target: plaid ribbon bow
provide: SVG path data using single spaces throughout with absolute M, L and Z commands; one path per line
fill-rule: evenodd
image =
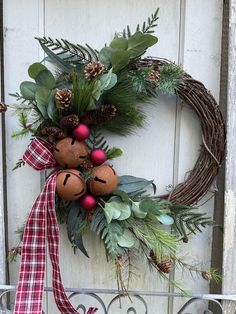
M 57 171 L 54 171 L 47 180 L 41 192 L 35 202 L 26 223 L 23 240 L 21 264 L 14 311 L 14 314 L 42 314 L 42 302 L 44 286 L 44 278 L 46 263 L 46 242 L 48 239 L 49 253 L 52 265 L 53 275 L 52 281 L 54 297 L 58 308 L 62 314 L 79 314 L 72 305 L 66 295 L 62 282 L 59 264 L 59 231 L 55 209 L 55 195 Z M 52 153 L 52 146 L 36 138 L 31 142 L 22 159 L 35 169 L 40 170 L 51 168 L 55 168 L 57 165 Z M 97 308 L 90 308 L 86 314 L 93 314 L 97 312 Z

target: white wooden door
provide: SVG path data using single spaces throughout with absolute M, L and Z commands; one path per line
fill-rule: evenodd
M 47 35 L 56 38 L 65 38 L 73 42 L 86 43 L 98 49 L 103 47 L 104 43 L 110 42 L 115 32 L 120 31 L 128 24 L 133 28 L 148 17 L 156 8 L 160 6 L 160 17 L 156 31 L 159 41 L 157 45 L 149 50 L 149 55 L 167 58 L 183 65 L 185 70 L 205 84 L 217 99 L 219 95 L 219 83 L 222 13 L 223 0 L 147 0 L 121 0 L 117 1 L 99 0 L 4 0 L 5 51 L 5 80 L 6 100 L 9 104 L 14 101 L 7 93 L 17 91 L 20 82 L 27 78 L 27 69 L 30 64 L 43 58 L 43 54 L 34 37 Z M 174 185 L 183 180 L 185 175 L 193 166 L 197 156 L 201 140 L 199 121 L 193 112 L 182 104 L 178 104 L 175 98 L 161 97 L 147 112 L 148 118 L 146 127 L 132 136 L 122 138 L 115 136 L 108 139 L 123 149 L 125 154 L 113 163 L 120 174 L 129 174 L 149 178 L 155 178 L 159 194 L 165 193 L 169 185 Z M 28 143 L 28 138 L 16 141 L 11 138 L 11 132 L 18 128 L 17 119 L 8 113 L 7 120 L 8 203 L 9 213 L 9 247 L 14 246 L 17 242 L 15 231 L 25 220 L 33 202 L 40 190 L 40 175 L 27 166 L 16 171 L 11 171 L 15 163 L 22 155 Z M 80 253 L 73 255 L 64 226 L 61 226 L 61 265 L 65 287 L 104 288 L 116 288 L 113 265 L 107 264 L 103 248 L 94 234 L 87 236 L 85 243 L 91 256 L 89 260 Z M 184 253 L 194 262 L 199 261 L 210 265 L 211 239 L 212 230 L 208 229 L 184 246 Z M 138 275 L 132 282 L 131 289 L 138 290 L 168 291 L 168 286 L 155 274 L 149 272 L 147 265 L 140 261 Z M 149 313 L 176 313 L 183 301 L 179 299 L 174 300 L 161 298 L 146 298 L 151 304 Z M 195 293 L 207 293 L 209 289 L 208 282 L 198 278 L 194 281 L 188 276 L 177 272 L 176 277 L 186 288 Z M 12 285 L 18 281 L 19 262 L 10 265 L 10 279 Z M 52 297 L 48 296 L 45 300 L 45 313 L 57 314 Z M 199 208 L 212 215 L 214 200 L 212 199 Z M 51 287 L 51 276 L 50 263 L 48 263 L 46 285 Z M 191 310 L 191 314 L 204 312 L 200 303 Z M 125 306 L 122 310 L 113 308 L 112 314 L 126 313 Z

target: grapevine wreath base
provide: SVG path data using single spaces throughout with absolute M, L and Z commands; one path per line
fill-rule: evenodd
M 15 168 L 28 164 L 38 171 L 48 169 L 52 171 L 34 205 L 24 227 L 23 242 L 11 250 L 9 256 L 12 261 L 19 252 L 22 256 L 21 267 L 14 314 L 42 314 L 42 298 L 46 258 L 46 239 L 49 245 L 49 252 L 53 268 L 53 289 L 56 303 L 61 313 L 77 313 L 67 298 L 61 280 L 58 255 L 59 243 L 58 223 L 66 222 L 69 239 L 74 250 L 79 249 L 88 257 L 88 253 L 83 244 L 83 235 L 90 230 L 97 233 L 105 245 L 107 256 L 115 263 L 118 286 L 122 293 L 128 293 L 128 284 L 123 275 L 128 271 L 137 255 L 144 255 L 151 266 L 163 277 L 169 280 L 168 274 L 177 266 L 201 275 L 206 280 L 219 280 L 220 276 L 216 270 L 187 264 L 180 256 L 180 243 L 188 241 L 189 236 L 201 231 L 204 227 L 214 225 L 212 220 L 192 206 L 207 192 L 216 176 L 223 159 L 225 139 L 224 122 L 219 107 L 209 91 L 199 82 L 183 71 L 181 67 L 166 60 L 157 58 L 141 58 L 148 48 L 156 43 L 157 39 L 152 33 L 158 17 L 158 9 L 142 27 L 138 26 L 133 35 L 129 27 L 120 34 L 116 34 L 112 42 L 100 51 L 95 50 L 87 45 L 73 44 L 66 40 L 54 40 L 50 38 L 37 38 L 47 56 L 45 60 L 57 66 L 54 75 L 43 63 L 35 63 L 30 66 L 28 71 L 31 81 L 23 81 L 20 86 L 20 93 L 12 94 L 19 101 L 14 107 L 19 114 L 19 119 L 22 129 L 14 133 L 13 138 L 31 133 L 33 138 L 22 159 L 20 159 Z M 185 103 L 192 107 L 200 119 L 202 130 L 202 145 L 197 162 L 186 180 L 178 185 L 168 194 L 161 197 L 155 196 L 156 190 L 154 181 L 128 175 L 118 174 L 109 161 L 123 153 L 118 147 L 110 147 L 103 135 L 103 129 L 123 136 L 127 136 L 143 125 L 145 118 L 143 102 L 147 105 L 147 100 L 153 97 L 158 97 L 158 93 L 175 94 Z M 0 109 L 3 113 L 7 107 L 1 103 Z M 91 308 L 88 313 L 95 313 L 97 309 Z M 177 284 L 170 280 L 173 285 Z

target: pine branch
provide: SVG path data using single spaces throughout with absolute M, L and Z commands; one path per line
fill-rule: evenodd
M 13 171 L 25 165 L 25 161 L 23 159 L 19 159 L 14 168 L 12 169 Z
M 160 67 L 159 70 L 160 78 L 158 87 L 160 91 L 166 94 L 170 95 L 174 95 L 176 92 L 180 87 L 180 86 L 184 84 L 183 81 L 182 77 L 184 73 L 183 68 L 175 64 L 169 63 L 171 64 L 166 64 Z
M 78 44 L 74 44 L 64 39 L 59 40 L 57 39 L 53 39 L 49 37 L 45 37 L 41 38 L 36 38 L 40 43 L 42 47 L 45 47 L 49 49 L 55 55 L 65 62 L 71 64 L 76 65 L 89 63 L 94 61 L 98 61 L 98 55 L 97 51 L 92 48 L 88 45 L 86 43 L 85 47 Z

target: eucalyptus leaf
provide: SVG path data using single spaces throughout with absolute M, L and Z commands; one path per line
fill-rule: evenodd
M 117 190 L 117 188 L 112 194 L 117 196 L 121 198 L 121 199 L 124 203 L 129 204 L 130 199 L 129 198 L 128 194 L 125 192 L 121 190 Z
M 114 74 L 120 71 L 122 69 L 129 64 L 130 58 L 130 54 L 128 51 L 120 50 L 116 49 L 118 50 L 114 50 L 111 54 L 111 56 L 110 58 Z
M 117 78 L 116 74 L 112 73 L 112 67 L 108 72 L 108 73 L 102 75 L 100 79 L 101 86 L 101 90 L 108 90 L 112 88 L 116 83 L 117 82 Z
M 134 240 L 136 240 L 134 236 L 131 231 L 130 231 L 127 229 L 125 229 L 123 234 L 120 237 L 119 235 L 118 241 L 118 245 L 122 247 L 130 248 L 134 246 L 136 241 Z
M 156 206 L 155 201 L 152 200 L 148 198 L 147 198 L 145 199 L 144 199 L 141 201 L 139 206 L 141 211 L 145 212 L 145 213 L 149 212 L 153 212 L 152 213 L 156 211 Z
M 140 209 L 139 204 L 141 203 L 137 202 L 132 202 L 132 206 L 131 207 L 133 215 L 137 218 L 143 219 L 144 218 L 147 216 L 147 213 L 141 210 Z
M 153 180 L 148 180 L 143 178 L 133 177 L 135 176 L 123 175 L 125 176 L 120 176 L 119 179 L 118 189 L 124 191 L 129 194 L 131 193 L 135 193 L 136 192 L 141 191 L 145 188 L 149 186 L 153 183 Z
M 46 70 L 48 69 L 42 64 L 40 63 L 34 63 L 29 67 L 28 72 L 29 76 L 34 79 L 38 76 L 41 71 Z
M 114 40 L 110 43 L 110 47 L 114 48 L 115 49 L 127 50 L 128 46 L 128 40 L 125 38 L 119 37 L 121 38 L 117 38 L 113 39 Z
M 107 202 L 103 208 L 106 219 L 108 224 L 112 222 L 111 221 L 116 219 L 120 216 L 121 212 L 121 208 L 120 204 L 116 201 L 110 201 L 112 202 Z
M 171 216 L 167 215 L 161 215 L 157 216 L 157 218 L 162 224 L 167 225 L 172 225 L 174 222 L 174 220 Z
M 55 79 L 53 75 L 50 71 L 46 69 L 47 70 L 43 70 L 36 76 L 35 80 L 37 85 L 42 86 L 44 86 L 48 88 L 48 89 L 52 89 L 55 88 L 56 83 Z
M 120 215 L 117 220 L 121 221 L 124 220 L 128 219 L 131 215 L 131 209 L 129 205 L 125 203 L 121 203 L 121 211 Z
M 56 108 L 53 95 L 55 94 L 53 93 L 51 93 L 51 95 L 47 109 L 47 113 L 49 118 L 54 122 L 56 121 L 57 112 L 57 108 Z
M 94 90 L 93 88 L 92 94 L 93 98 L 98 101 L 99 97 L 100 99 L 101 93 L 101 82 L 98 80 L 97 80 L 94 85 Z M 89 109 L 91 109 L 90 107 Z
M 38 86 L 35 94 L 35 98 L 37 106 L 37 107 L 45 119 L 48 119 L 47 107 L 49 103 L 52 96 L 52 91 L 49 89 L 43 86 Z
M 158 39 L 154 36 L 149 34 L 144 34 L 141 32 L 137 32 L 130 37 L 129 36 L 128 43 L 128 50 L 130 53 L 130 57 L 133 58 L 137 57 L 138 56 L 144 52 L 147 48 L 152 46 L 157 43 Z
M 114 50 L 110 47 L 104 47 L 99 53 L 98 57 L 102 64 L 103 63 L 107 69 L 108 68 L 111 64 L 111 55 L 113 51 Z
M 35 98 L 36 88 L 37 88 L 35 83 L 34 82 L 26 81 L 25 81 L 20 84 L 20 91 L 23 97 L 28 100 L 34 100 Z

